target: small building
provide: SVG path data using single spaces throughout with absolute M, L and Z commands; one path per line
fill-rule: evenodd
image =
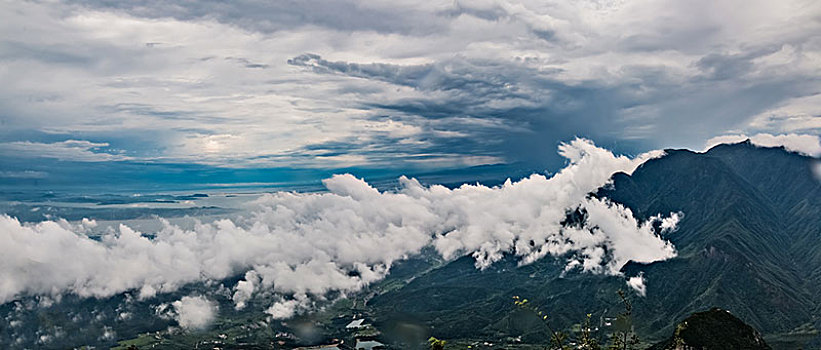
M 377 341 L 373 340 L 368 340 L 364 341 L 360 340 L 357 340 L 355 348 L 357 350 L 375 350 L 386 349 L 385 345 Z
M 358 319 L 350 322 L 345 328 L 348 329 L 358 329 L 364 327 L 363 322 L 364 324 L 364 319 Z

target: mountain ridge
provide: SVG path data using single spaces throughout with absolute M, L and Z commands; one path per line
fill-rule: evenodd
M 636 217 L 643 220 L 660 213 L 683 212 L 676 232 L 665 235 L 678 249 L 678 257 L 649 264 L 628 263 L 621 271 L 628 277 L 642 273 L 646 279 L 647 297 L 634 297 L 637 332 L 649 339 L 660 339 L 673 330 L 676 322 L 696 312 L 718 306 L 731 311 L 765 334 L 780 334 L 810 322 L 818 329 L 821 294 L 821 253 L 814 252 L 821 244 L 821 203 L 821 183 L 813 176 L 812 167 L 818 159 L 776 148 L 764 148 L 744 142 L 717 146 L 701 153 L 685 150 L 666 150 L 666 155 L 643 163 L 630 175 L 622 173 L 614 174 L 611 183 L 593 195 L 630 207 Z M 507 334 L 512 331 L 502 326 L 507 318 L 503 311 L 510 295 L 526 295 L 553 315 L 555 322 L 570 325 L 589 311 L 603 316 L 616 308 L 613 291 L 626 287 L 621 277 L 563 272 L 561 260 L 547 257 L 530 265 L 518 267 L 510 261 L 480 272 L 470 272 L 471 258 L 463 258 L 427 273 L 405 286 L 373 298 L 371 305 L 385 314 L 412 311 L 398 302 L 412 295 L 419 301 L 440 296 L 444 287 L 465 301 L 441 311 L 417 305 L 413 307 L 434 329 L 465 330 L 462 334 Z M 469 318 L 480 313 L 482 318 Z

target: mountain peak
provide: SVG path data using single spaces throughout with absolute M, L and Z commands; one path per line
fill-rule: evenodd
M 739 349 L 762 350 L 771 348 L 764 340 L 759 332 L 736 317 L 729 311 L 718 308 L 713 308 L 707 311 L 694 313 L 678 324 L 672 337 L 650 348 L 650 350 L 661 350 L 688 349 L 692 348 L 710 350 L 717 349 Z

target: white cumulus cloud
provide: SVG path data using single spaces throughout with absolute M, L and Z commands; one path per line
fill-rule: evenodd
M 197 330 L 207 328 L 213 321 L 217 311 L 217 307 L 215 303 L 201 296 L 186 296 L 172 303 L 174 309 L 173 313 L 173 317 L 182 328 L 189 330 Z
M 507 254 L 518 257 L 523 265 L 548 255 L 568 259 L 568 269 L 578 268 L 591 273 L 619 274 L 619 269 L 629 260 L 646 263 L 675 257 L 675 248 L 652 229 L 655 220 L 666 230 L 673 230 L 679 214 L 663 213 L 646 221 L 637 220 L 628 208 L 588 195 L 607 183 L 614 172 L 632 173 L 642 162 L 663 154 L 655 151 L 634 158 L 618 156 L 581 138 L 559 146 L 559 153 L 568 159 L 569 165 L 552 177 L 535 174 L 516 182 L 508 181 L 500 186 L 466 185 L 453 189 L 438 185 L 426 186 L 402 176 L 398 190 L 382 192 L 350 175 L 336 175 L 324 181 L 327 193 L 278 192 L 261 197 L 253 214 L 244 218 L 225 219 L 184 228 L 165 222 L 151 239 L 125 225 L 97 240 L 85 235 L 90 222 L 73 225 L 58 220 L 26 225 L 9 216 L 0 216 L 0 256 L 4 257 L 0 266 L 0 302 L 6 302 L 24 294 L 57 295 L 72 293 L 87 297 L 106 297 L 130 290 L 139 291 L 140 298 L 175 290 L 187 283 L 223 279 L 240 274 L 245 274 L 232 293 L 236 308 L 243 308 L 256 294 L 276 295 L 268 312 L 275 317 L 288 317 L 331 291 L 352 292 L 385 277 L 394 262 L 419 253 L 424 247 L 431 246 L 447 260 L 466 255 L 474 256 L 476 268 L 486 268 Z M 174 304 L 181 325 L 196 327 L 194 319 L 208 319 L 205 299 L 185 298 Z M 566 228 L 561 224 L 571 210 L 585 211 L 585 221 Z
M 631 277 L 627 279 L 627 284 L 633 289 L 641 296 L 646 296 L 646 290 L 645 279 L 643 274 L 639 274 L 638 276 Z

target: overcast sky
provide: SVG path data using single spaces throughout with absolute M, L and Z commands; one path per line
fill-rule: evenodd
M 559 143 L 580 135 L 624 154 L 670 147 L 702 148 L 709 139 L 730 134 L 821 134 L 821 2 L 813 0 L 755 1 L 617 1 L 348 1 L 0 1 L 0 161 L 19 166 L 6 175 L 45 174 L 25 165 L 53 159 L 87 162 L 194 164 L 236 168 L 449 168 L 502 163 L 522 163 L 549 167 Z

